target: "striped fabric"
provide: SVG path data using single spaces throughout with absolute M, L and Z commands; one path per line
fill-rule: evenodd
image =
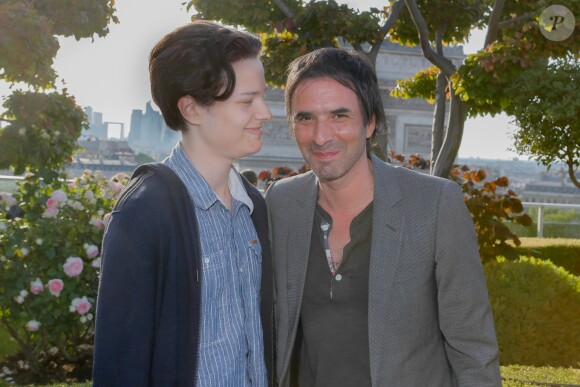
M 261 247 L 250 216 L 254 206 L 245 190 L 238 174 L 232 169 L 229 176 L 229 186 L 232 197 L 231 210 L 227 209 L 187 157 L 179 142 L 164 163 L 174 170 L 186 186 L 194 204 L 199 227 L 202 252 L 202 311 L 199 356 L 196 379 L 198 387 L 216 387 L 267 386 L 267 377 L 264 361 L 262 329 L 259 311 L 259 304 L 261 269 Z

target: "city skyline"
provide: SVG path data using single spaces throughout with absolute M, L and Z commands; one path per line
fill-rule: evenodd
M 181 1 L 151 0 L 144 2 L 136 0 L 124 0 L 116 2 L 117 14 L 120 24 L 110 24 L 110 32 L 106 37 L 77 41 L 73 38 L 59 38 L 61 47 L 55 61 L 55 67 L 60 77 L 64 79 L 69 93 L 75 96 L 78 104 L 84 107 L 91 106 L 95 111 L 102 112 L 104 121 L 123 122 L 128 130 L 132 109 L 144 109 L 147 102 L 151 100 L 148 75 L 148 54 L 155 43 L 164 35 L 171 30 L 190 21 L 191 13 L 187 13 Z M 494 117 L 486 117 L 467 120 L 459 157 L 472 157 L 510 159 L 519 155 L 506 149 L 513 144 L 510 138 L 511 129 L 510 120 L 505 114 Z M 481 47 L 484 37 L 482 32 L 476 32 L 464 47 L 465 54 L 472 53 Z M 340 1 L 363 11 L 371 6 L 380 7 L 384 0 Z M 111 138 L 119 137 L 119 126 L 113 126 L 110 131 Z M 8 91 L 6 85 L 1 85 L 0 95 L 6 95 Z M 527 155 L 518 157 L 527 160 Z

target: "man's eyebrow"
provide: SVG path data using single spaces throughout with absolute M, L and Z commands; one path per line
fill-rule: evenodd
M 300 111 L 295 114 L 294 117 L 295 120 L 298 119 L 310 118 L 312 115 L 312 113 L 305 111 Z
M 350 109 L 346 108 L 339 108 L 331 111 L 331 114 L 335 115 L 337 114 L 350 113 L 351 111 Z

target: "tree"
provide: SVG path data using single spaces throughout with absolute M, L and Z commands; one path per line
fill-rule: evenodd
M 435 102 L 435 113 L 433 129 L 432 164 L 432 173 L 438 176 L 446 177 L 459 149 L 466 117 L 504 112 L 512 114 L 516 103 L 513 97 L 518 92 L 511 88 L 518 76 L 526 71 L 535 62 L 577 54 L 580 50 L 580 41 L 570 38 L 561 42 L 551 42 L 540 33 L 540 14 L 551 2 L 542 0 L 531 2 L 520 1 L 510 2 L 503 0 L 473 2 L 468 0 L 442 1 L 409 0 L 405 0 L 410 16 L 419 33 L 419 42 L 426 57 L 435 67 L 419 73 L 412 79 L 401 82 L 393 94 L 404 97 L 421 97 Z M 458 68 L 443 56 L 442 45 L 448 42 L 465 42 L 465 28 L 469 23 L 460 22 L 461 18 L 471 19 L 471 29 L 478 28 L 487 30 L 484 46 L 477 54 L 468 55 L 464 64 Z M 408 44 L 415 43 L 412 34 L 405 31 L 407 13 L 402 13 L 395 28 L 394 37 Z M 443 107 L 448 99 L 450 103 L 449 123 L 446 132 L 443 127 Z M 580 0 L 565 0 L 558 3 L 574 10 L 580 9 Z M 430 46 L 433 40 L 436 44 L 437 51 Z
M 421 97 L 435 103 L 434 111 L 431 173 L 447 178 L 459 149 L 466 117 L 481 114 L 494 114 L 504 111 L 509 112 L 510 103 L 504 87 L 514 80 L 513 74 L 522 71 L 538 58 L 558 57 L 579 51 L 580 43 L 572 39 L 556 44 L 545 39 L 537 29 L 539 13 L 550 3 L 546 0 L 530 2 L 520 1 L 507 3 L 503 0 L 404 0 L 389 1 L 382 10 L 373 8 L 369 11 L 361 12 L 331 0 L 318 1 L 284 0 L 230 0 L 215 1 L 206 0 L 190 0 L 189 7 L 195 7 L 197 17 L 219 20 L 227 24 L 241 26 L 260 34 L 265 48 L 264 62 L 268 84 L 281 86 L 287 64 L 296 57 L 317 48 L 327 46 L 339 46 L 339 38 L 357 50 L 364 52 L 374 64 L 380 47 L 385 39 L 406 44 L 419 44 L 426 58 L 435 65 L 432 69 L 418 73 L 413 79 L 400 83 L 393 95 L 406 98 Z M 444 54 L 444 45 L 465 42 L 473 28 L 487 28 L 486 43 L 480 52 L 468 56 L 464 65 L 457 68 Z M 580 0 L 562 0 L 561 4 L 571 9 L 579 9 Z M 444 126 L 447 103 L 449 107 L 448 126 Z M 371 48 L 365 51 L 362 45 L 367 41 Z M 386 139 L 380 145 L 386 150 Z
M 87 1 L 65 0 L 3 0 L 0 6 L 0 79 L 11 84 L 12 89 L 20 89 L 5 98 L 3 105 L 5 110 L 0 116 L 0 123 L 4 124 L 0 129 L 0 168 L 13 168 L 16 174 L 22 174 L 28 167 L 44 178 L 52 179 L 76 147 L 76 141 L 82 130 L 87 125 L 85 115 L 65 89 L 57 90 L 57 74 L 53 67 L 53 61 L 59 47 L 57 37 L 91 38 L 95 35 L 104 36 L 108 33 L 108 23 L 118 21 L 114 15 L 114 0 L 95 0 Z
M 568 174 L 574 185 L 580 189 L 580 182 L 575 174 L 580 164 L 580 100 L 577 96 L 577 92 L 580 88 L 580 60 L 569 59 L 557 59 L 551 63 L 539 62 L 527 71 L 522 73 L 510 91 L 514 97 L 514 104 L 512 112 L 519 129 L 514 136 L 516 150 L 521 154 L 527 154 L 532 155 L 534 159 L 548 167 L 559 161 L 566 165 Z

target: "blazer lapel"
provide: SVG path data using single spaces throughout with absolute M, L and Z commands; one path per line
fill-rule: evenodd
M 369 277 L 369 309 L 368 313 L 369 335 L 370 367 L 372 384 L 377 386 L 377 381 L 383 343 L 384 322 L 387 321 L 388 307 L 392 285 L 394 280 L 402 242 L 405 218 L 395 204 L 402 199 L 402 193 L 392 166 L 386 164 L 373 155 L 372 158 L 374 170 L 375 186 L 374 194 L 372 236 Z
M 289 330 L 287 339 L 284 364 L 291 364 L 288 360 L 291 355 L 292 344 L 296 337 L 297 328 L 299 320 L 301 304 L 303 294 L 310 247 L 313 220 L 318 191 L 317 179 L 313 173 L 294 193 L 293 201 L 288 203 L 288 219 L 289 225 L 288 229 L 290 233 L 287 240 L 287 288 L 288 316 L 294 316 L 293 321 L 289 321 Z

